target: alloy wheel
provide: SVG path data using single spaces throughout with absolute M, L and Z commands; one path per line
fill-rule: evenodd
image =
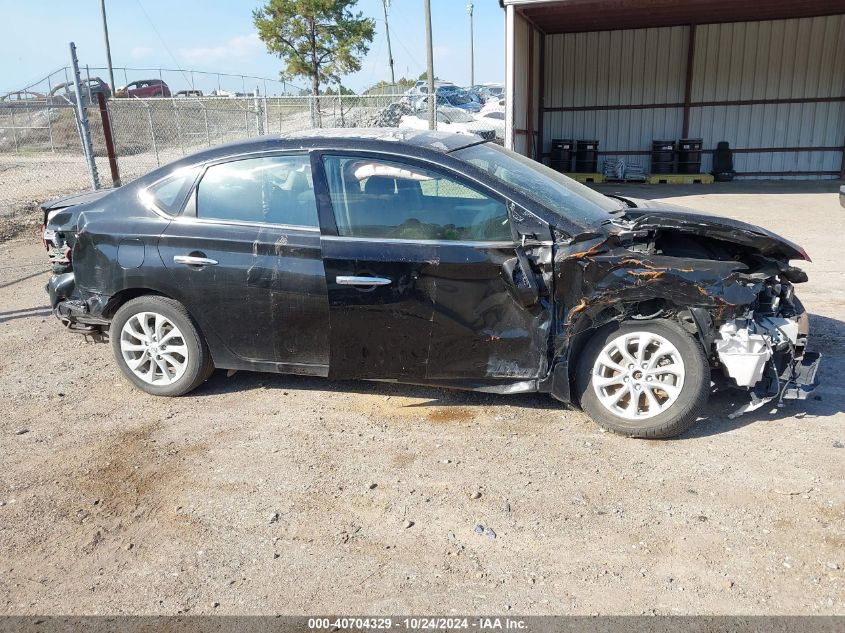
M 159 386 L 169 385 L 180 379 L 185 372 L 188 364 L 188 350 L 185 339 L 176 325 L 166 317 L 154 312 L 140 312 L 131 316 L 124 325 L 120 334 L 120 348 L 123 359 L 130 370 L 139 378 L 149 384 Z
M 683 388 L 685 373 L 684 361 L 678 349 L 664 337 L 650 332 L 641 331 L 625 333 L 611 340 L 601 351 L 594 364 L 592 374 L 592 385 L 600 403 L 613 414 L 628 420 L 641 420 L 653 417 L 667 410 L 676 402 Z

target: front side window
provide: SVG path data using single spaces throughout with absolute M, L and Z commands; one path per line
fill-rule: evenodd
M 267 223 L 314 227 L 319 226 L 309 157 L 305 155 L 287 155 L 244 159 L 212 165 L 207 169 L 198 186 L 196 200 L 196 213 L 198 218 L 257 223 Z
M 363 157 L 327 156 L 323 158 L 339 236 L 379 238 L 480 241 L 512 241 L 506 205 L 501 201 L 440 172 L 403 163 Z

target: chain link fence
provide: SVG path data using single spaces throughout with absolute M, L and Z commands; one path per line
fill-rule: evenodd
M 106 110 L 121 181 L 125 183 L 171 161 L 209 147 L 266 134 L 277 135 L 320 127 L 396 127 L 400 125 L 428 129 L 425 110 L 404 96 L 394 94 L 302 96 L 261 94 L 271 87 L 256 83 L 250 96 L 234 93 L 223 96 L 194 95 L 142 98 L 107 98 Z M 50 198 L 91 188 L 91 178 L 82 143 L 72 74 L 62 68 L 35 85 L 0 98 L 0 217 L 13 218 L 18 214 L 32 215 L 33 206 Z M 80 70 L 83 86 L 81 106 L 86 109 L 93 153 L 101 187 L 112 187 L 103 115 L 97 101 L 102 69 Z M 439 111 L 440 128 L 480 133 L 490 139 L 503 137 L 503 121 L 480 119 L 459 112 L 450 114 Z M 461 114 L 460 123 L 448 122 Z

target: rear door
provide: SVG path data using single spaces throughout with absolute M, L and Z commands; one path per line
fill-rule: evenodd
M 325 375 L 328 363 L 328 309 L 317 216 L 308 154 L 259 155 L 211 164 L 200 178 L 185 213 L 170 224 L 160 238 L 159 251 L 186 306 L 209 336 L 213 336 L 237 359 L 249 362 L 273 362 L 281 371 Z
M 372 154 L 338 154 L 322 156 L 323 174 L 329 195 L 324 202 L 331 210 L 330 222 L 322 221 L 322 247 L 330 309 L 330 375 L 341 379 L 354 377 L 435 381 L 511 381 L 541 377 L 547 370 L 549 312 L 537 302 L 526 298 L 518 286 L 520 247 L 512 230 L 507 201 L 496 194 L 451 172 L 419 161 Z M 535 271 L 523 260 L 536 285 Z

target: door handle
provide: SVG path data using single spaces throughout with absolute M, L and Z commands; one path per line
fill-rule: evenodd
M 186 255 L 178 255 L 173 257 L 173 263 L 182 264 L 192 266 L 210 266 L 217 265 L 219 261 L 210 258 Z
M 378 277 L 356 276 L 336 276 L 336 283 L 339 285 L 364 286 L 382 286 L 392 284 L 392 280 L 388 278 Z

